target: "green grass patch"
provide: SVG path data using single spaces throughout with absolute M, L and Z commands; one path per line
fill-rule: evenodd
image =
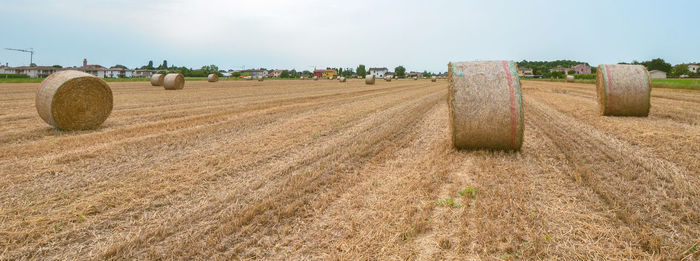
M 652 88 L 662 88 L 679 89 L 696 90 L 700 90 L 700 79 L 652 79 Z
M 565 79 L 553 78 L 520 78 L 521 80 L 534 81 L 539 81 L 558 82 L 565 82 Z M 595 83 L 595 79 L 575 79 L 574 82 L 577 83 Z
M 459 191 L 458 192 L 459 195 L 464 196 L 470 196 L 471 198 L 475 198 L 477 194 L 478 190 L 476 188 L 469 186 L 468 186 L 463 189 Z
M 450 198 L 448 199 L 442 199 L 437 201 L 436 204 L 438 206 L 443 206 L 455 208 L 461 208 L 461 205 L 456 203 L 454 199 Z

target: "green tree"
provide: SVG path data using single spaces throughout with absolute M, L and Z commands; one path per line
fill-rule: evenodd
M 672 67 L 670 63 L 665 62 L 664 60 L 660 58 L 655 58 L 657 59 L 653 59 L 650 61 L 644 62 L 642 63 L 649 71 L 654 70 L 658 70 L 666 72 L 670 72 Z
M 219 75 L 219 70 L 218 66 L 211 64 L 213 65 L 206 65 L 201 67 L 203 68 L 200 69 L 203 75 L 206 76 L 213 73 Z
M 366 70 L 365 65 L 360 64 L 357 68 L 356 71 L 358 76 L 363 77 L 365 77 L 367 75 L 367 71 Z
M 117 65 L 112 66 L 112 68 L 115 68 L 128 69 L 126 66 L 119 64 L 115 64 Z
M 163 67 L 165 70 L 166 68 L 167 70 L 168 66 L 167 60 L 163 60 L 162 68 Z
M 60 65 L 54 65 L 51 67 L 58 68 L 64 68 Z
M 596 74 L 597 72 L 597 67 L 591 67 L 591 72 L 592 74 Z
M 692 72 L 688 69 L 688 65 L 686 64 L 680 64 L 672 67 L 669 74 L 670 77 L 675 77 L 673 78 L 679 77 L 682 75 L 687 75 L 691 76 Z
M 404 78 L 405 77 L 405 73 L 406 71 L 405 67 L 404 67 L 400 65 L 400 66 L 395 67 L 394 71 L 396 76 L 400 78 Z
M 283 70 L 280 75 L 280 78 L 290 78 L 290 74 L 288 70 Z
M 568 73 L 569 74 L 575 74 L 577 73 L 573 70 L 569 70 Z

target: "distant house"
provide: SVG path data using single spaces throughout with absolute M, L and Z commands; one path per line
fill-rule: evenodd
M 579 64 L 577 65 L 572 67 L 567 70 L 566 72 L 568 75 L 568 71 L 572 71 L 572 69 L 575 73 L 576 74 L 591 74 L 591 68 L 589 65 L 585 64 Z
M 522 77 L 526 76 L 530 76 L 534 74 L 532 68 L 520 67 L 518 67 L 518 76 Z
M 317 69 L 319 70 L 314 70 L 313 75 L 320 78 L 333 78 L 337 75 L 337 71 L 334 69 Z
M 249 76 L 253 77 L 251 78 L 257 79 L 262 77 L 266 77 L 267 73 L 267 71 L 263 70 L 245 70 L 241 71 L 241 77 Z
M 279 78 L 281 77 L 281 72 L 282 74 L 283 70 L 275 70 L 271 72 L 268 76 L 270 77 Z
M 151 78 L 153 75 L 154 74 L 158 72 L 157 70 L 133 70 L 132 73 L 132 77 L 139 78 Z
M 3 71 L 7 74 L 23 74 L 28 76 L 31 78 L 44 78 L 51 74 L 64 69 L 50 66 L 32 66 L 34 67 L 26 66 L 21 66 L 19 67 L 5 67 Z
M 380 68 L 371 68 L 369 69 L 369 73 L 370 75 L 374 75 L 377 78 L 382 78 L 388 73 L 388 69 L 384 67 Z
M 663 79 L 667 78 L 667 73 L 659 70 L 651 70 L 653 71 L 649 71 L 650 77 L 653 79 Z
M 384 74 L 385 77 L 389 77 L 394 78 L 395 73 L 393 72 L 388 72 Z
M 689 64 L 688 66 L 688 70 L 694 73 L 698 73 L 699 70 L 700 72 L 700 65 L 694 64 Z
M 409 78 L 417 77 L 418 78 L 423 78 L 423 74 L 420 72 L 408 72 L 410 73 L 406 73 L 406 77 Z
M 558 65 L 560 66 L 558 66 L 554 68 L 549 70 L 551 72 L 563 72 L 567 73 L 568 72 L 568 68 L 566 68 L 562 66 Z

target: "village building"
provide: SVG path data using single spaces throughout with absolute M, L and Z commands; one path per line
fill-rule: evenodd
M 663 79 L 667 78 L 667 73 L 659 70 L 651 70 L 653 71 L 649 71 L 650 77 L 653 79 Z
M 388 69 L 384 67 L 380 68 L 370 68 L 369 70 L 369 74 L 374 76 L 377 78 L 382 78 L 388 73 Z

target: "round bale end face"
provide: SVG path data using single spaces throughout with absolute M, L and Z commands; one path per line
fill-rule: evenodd
M 184 88 L 185 81 L 183 75 L 179 73 L 170 73 L 165 76 L 163 85 L 166 90 L 180 90 Z
M 436 76 L 432 76 L 431 79 L 432 82 L 437 82 L 437 77 Z
M 474 149 L 519 150 L 522 146 L 524 134 L 524 116 L 522 106 L 520 83 L 513 61 L 480 61 L 478 62 L 465 62 L 449 63 L 448 68 L 448 104 L 450 116 L 450 129 L 454 147 L 458 149 Z
M 218 82 L 219 78 L 217 74 L 209 74 L 208 77 L 208 82 Z
M 111 90 L 107 83 L 97 77 L 83 72 L 71 70 L 67 70 L 54 73 L 45 79 L 40 85 L 35 100 L 37 110 L 41 118 L 50 125 L 58 129 L 65 130 L 88 130 L 97 129 L 107 119 L 111 112 L 113 107 L 113 98 Z
M 615 64 L 611 65 L 599 65 L 596 75 L 596 90 L 601 115 L 608 116 L 633 116 L 644 117 L 648 116 L 650 108 L 650 102 L 651 80 L 648 72 L 644 66 L 640 65 L 624 65 Z
M 568 83 L 574 82 L 575 77 L 572 75 L 567 75 L 566 78 L 566 82 L 570 82 Z
M 375 84 L 375 76 L 373 75 L 366 75 L 365 78 L 365 83 L 369 85 Z
M 316 77 L 315 75 L 313 78 L 314 81 L 317 81 L 318 79 L 317 75 Z
M 163 85 L 165 74 L 153 74 L 151 78 L 151 85 L 154 86 L 163 86 Z
M 383 78 L 386 80 L 384 81 L 391 82 L 392 78 L 393 77 L 388 76 Z
M 338 78 L 339 82 L 346 82 L 346 78 L 345 77 L 342 77 Z

